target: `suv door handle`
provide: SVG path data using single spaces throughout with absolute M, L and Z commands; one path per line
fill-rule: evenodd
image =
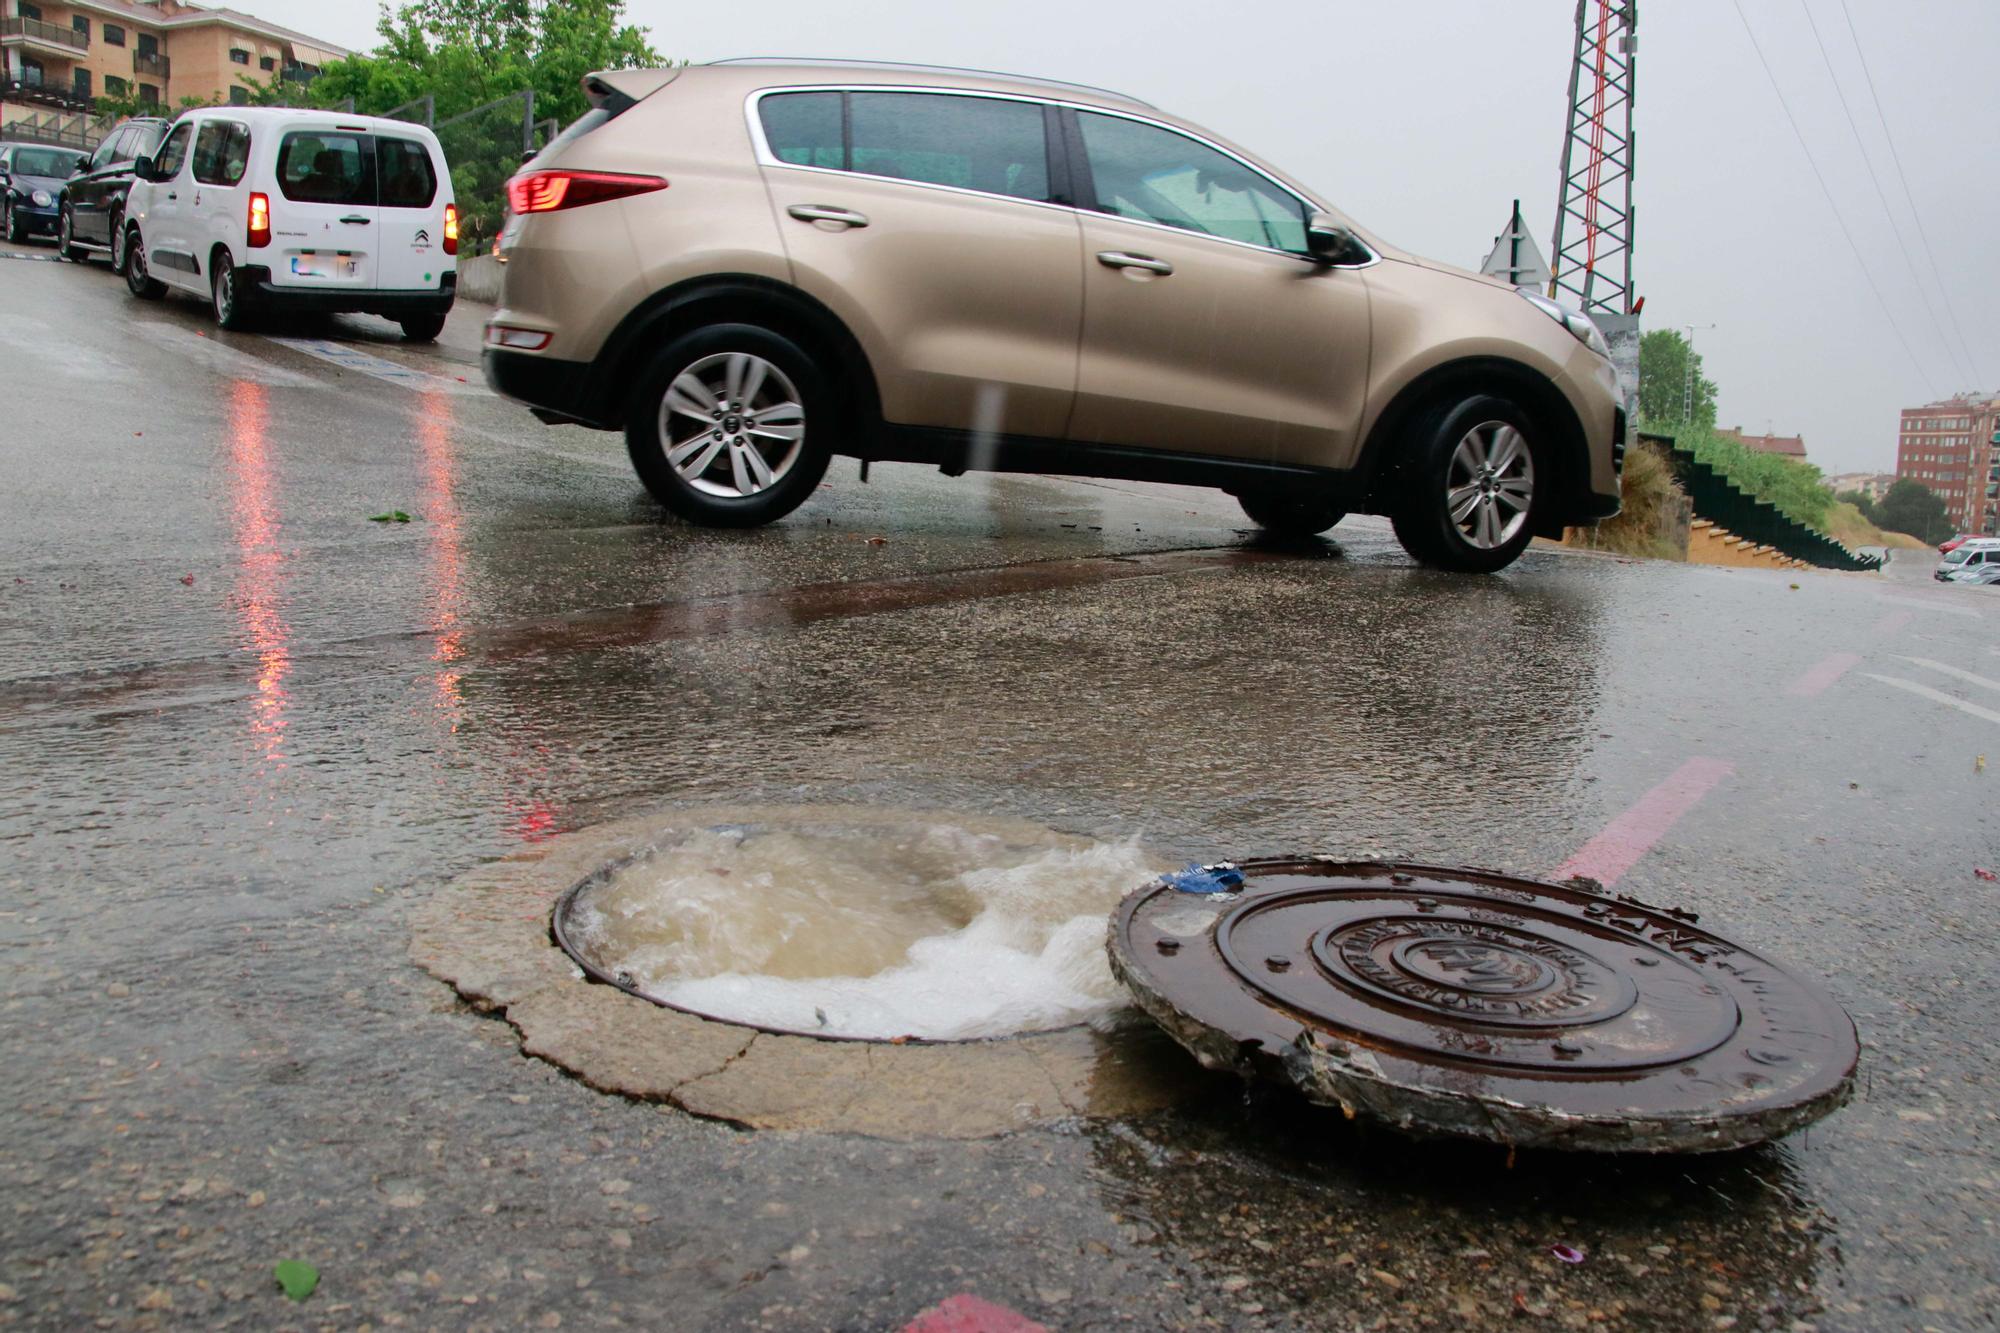
M 368 225 L 372 219 L 361 216 L 350 215 L 339 219 L 343 224 Z
M 1174 270 L 1171 263 L 1148 256 L 1119 251 L 1098 252 L 1097 259 L 1106 266 L 1113 268 L 1135 268 L 1162 275 L 1170 275 Z
M 830 206 L 797 204 L 788 207 L 787 212 L 792 218 L 810 222 L 827 221 L 841 223 L 853 228 L 865 227 L 869 220 L 865 215 L 851 210 Z

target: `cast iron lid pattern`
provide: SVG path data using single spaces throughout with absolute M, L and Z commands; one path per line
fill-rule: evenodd
M 1851 1093 L 1859 1046 L 1851 1018 L 1819 987 L 1699 927 L 1693 915 L 1605 895 L 1589 880 L 1554 885 L 1485 871 L 1307 858 L 1239 862 L 1243 885 L 1230 893 L 1187 893 L 1164 879 L 1128 895 L 1112 918 L 1109 946 L 1113 968 L 1148 1013 L 1207 1066 L 1286 1077 L 1312 1099 L 1410 1131 L 1533 1146 L 1612 1151 L 1714 1151 L 1776 1138 L 1835 1110 Z

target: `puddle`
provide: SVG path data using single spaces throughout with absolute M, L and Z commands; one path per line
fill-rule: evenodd
M 1100 843 L 1015 821 L 912 812 L 883 812 L 858 821 L 846 810 L 837 818 L 803 809 L 793 813 L 687 830 L 582 882 L 557 909 L 562 942 L 589 968 L 656 1002 L 716 1019 L 774 1031 L 829 1038 L 960 1041 L 1050 1030 L 1103 1019 L 1130 1001 L 1109 970 L 1104 946 L 1107 915 L 1125 894 L 1166 868 L 1134 842 Z

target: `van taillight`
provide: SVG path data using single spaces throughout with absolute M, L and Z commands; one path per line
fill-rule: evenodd
M 445 210 L 443 234 L 443 252 L 447 255 L 454 255 L 458 254 L 459 234 L 459 220 L 458 211 L 455 204 L 447 204 Z
M 248 213 L 247 246 L 251 248 L 260 248 L 270 245 L 272 236 L 268 195 L 260 192 L 254 192 L 249 196 Z
M 668 180 L 654 176 L 561 170 L 539 170 L 512 177 L 507 186 L 510 209 L 518 215 L 566 209 L 668 188 Z

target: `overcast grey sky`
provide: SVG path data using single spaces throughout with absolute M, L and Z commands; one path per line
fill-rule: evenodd
M 1731 0 L 1646 0 L 1640 10 L 1636 262 L 1646 329 L 1714 323 L 1695 338 L 1720 391 L 1721 424 L 1805 435 L 1810 458 L 1829 471 L 1892 469 L 1898 409 L 1967 388 L 2000 392 L 2000 291 L 1993 240 L 2000 225 L 2000 83 L 1990 68 L 2000 45 L 2000 5 L 1991 0 L 1846 0 L 1967 348 L 1954 357 L 1954 329 L 1906 206 L 1840 0 L 1740 0 L 1890 313 L 1877 300 L 1782 111 Z M 627 0 L 663 55 L 697 61 L 748 54 L 840 56 L 963 64 L 1114 86 L 1202 122 L 1291 171 L 1394 244 L 1470 268 L 1482 259 L 1516 195 L 1545 250 L 1553 220 L 1574 0 L 1430 0 L 1409 4 L 1303 3 L 1227 8 L 1205 1 L 1002 0 L 977 5 L 936 0 L 738 0 L 726 6 Z M 268 19 L 359 48 L 373 44 L 373 0 L 236 0 Z M 1909 249 L 1898 243 L 1807 20 L 1813 16 Z

